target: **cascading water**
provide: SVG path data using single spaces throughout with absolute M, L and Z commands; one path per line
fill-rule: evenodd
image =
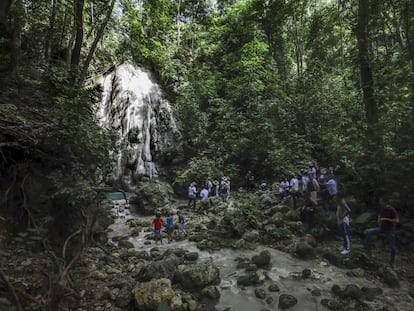
M 113 179 L 126 189 L 133 189 L 137 182 L 142 179 L 147 180 L 166 174 L 164 169 L 168 164 L 182 155 L 182 148 L 180 142 L 181 136 L 169 102 L 165 99 L 159 86 L 153 82 L 149 73 L 130 64 L 124 64 L 117 67 L 115 71 L 104 77 L 102 84 L 102 91 L 101 100 L 96 111 L 96 119 L 103 128 L 115 130 L 117 138 L 111 155 L 116 165 L 113 175 Z

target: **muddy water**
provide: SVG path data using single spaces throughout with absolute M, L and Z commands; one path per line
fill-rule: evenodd
M 185 240 L 167 244 L 165 238 L 163 244 L 144 244 L 151 233 L 147 228 L 136 237 L 129 238 L 137 250 L 144 250 L 148 251 L 155 246 L 161 249 L 176 248 L 181 248 L 199 253 L 199 262 L 212 261 L 219 267 L 221 280 L 219 287 L 221 297 L 216 307 L 219 311 L 225 310 L 230 307 L 234 311 L 252 311 L 265 309 L 277 310 L 278 298 L 281 294 L 290 294 L 298 298 L 298 303 L 288 310 L 295 311 L 328 310 L 320 304 L 323 298 L 333 299 L 331 289 L 333 285 L 337 284 L 343 289 L 350 284 L 354 284 L 360 287 L 379 287 L 383 289 L 384 295 L 376 299 L 374 303 L 369 304 L 376 310 L 380 310 L 386 305 L 393 305 L 397 311 L 414 311 L 413 302 L 408 296 L 407 284 L 403 284 L 402 288 L 398 290 L 385 288 L 383 283 L 376 280 L 367 280 L 366 278 L 350 277 L 346 275 L 347 270 L 341 269 L 330 265 L 322 259 L 305 261 L 295 258 L 288 254 L 265 246 L 258 246 L 255 250 L 237 249 L 223 249 L 213 252 L 201 251 L 197 248 L 196 243 Z M 236 284 L 238 277 L 245 274 L 244 269 L 236 269 L 237 263 L 236 258 L 250 258 L 263 250 L 269 250 L 271 254 L 271 270 L 258 269 L 258 273 L 264 284 L 258 287 L 265 289 L 268 297 L 273 297 L 273 303 L 269 304 L 264 300 L 255 297 L 254 291 L 256 287 L 252 286 L 242 289 Z M 127 220 L 138 216 L 127 214 L 121 218 L 117 218 L 114 224 L 109 228 L 113 230 L 107 234 L 109 238 L 116 236 L 130 236 L 130 230 L 126 223 Z M 268 292 L 268 285 L 275 283 L 280 287 L 280 292 Z M 300 276 L 304 269 L 311 269 L 311 278 L 304 279 Z M 139 220 L 151 222 L 152 218 L 139 216 Z M 316 297 L 311 294 L 312 290 L 319 290 L 321 295 Z

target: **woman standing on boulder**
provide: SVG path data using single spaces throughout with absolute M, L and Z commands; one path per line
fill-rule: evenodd
M 350 221 L 349 214 L 351 210 L 345 200 L 343 193 L 339 192 L 336 195 L 337 210 L 336 215 L 337 221 L 340 228 L 343 239 L 343 248 L 340 254 L 347 255 L 350 251 L 351 238 L 350 231 Z

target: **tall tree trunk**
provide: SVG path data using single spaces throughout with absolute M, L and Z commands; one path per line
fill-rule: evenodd
M 57 1 L 59 0 L 52 0 L 52 9 L 49 20 L 49 27 L 47 36 L 45 38 L 45 46 L 44 51 L 45 53 L 44 58 L 45 56 L 45 61 L 48 62 L 50 61 L 51 43 L 52 38 L 55 31 L 55 25 L 57 6 Z
M 105 29 L 111 17 L 111 16 L 114 6 L 116 0 L 111 0 L 111 2 L 104 20 L 101 25 L 99 30 L 90 49 L 87 57 L 83 66 L 83 68 L 80 77 L 80 83 L 84 81 L 89 66 L 96 48 L 98 43 L 102 37 Z
M 83 18 L 84 0 L 75 0 L 74 7 L 74 12 L 75 20 L 74 20 L 76 31 L 76 36 L 75 43 L 74 47 L 72 51 L 71 64 L 73 66 L 78 66 L 80 62 L 80 54 L 82 46 L 83 40 L 83 33 L 84 35 L 83 26 Z
M 74 6 L 74 10 L 76 34 L 75 44 L 72 51 L 71 60 L 71 82 L 73 85 L 76 81 L 76 72 L 78 68 L 80 61 L 80 57 L 83 41 L 83 33 L 84 35 L 83 26 L 83 18 L 84 0 L 75 0 Z
M 180 10 L 181 0 L 178 0 L 177 9 L 177 46 L 180 46 L 180 42 L 181 40 L 180 35 L 181 37 L 180 30 L 180 17 L 181 13 Z
M 365 109 L 365 113 L 368 129 L 368 138 L 375 143 L 379 142 L 378 140 L 381 135 L 378 132 L 378 108 L 376 100 L 374 96 L 374 83 L 369 54 L 369 33 L 368 29 L 369 23 L 369 0 L 360 0 L 359 3 L 357 29 L 356 33 L 359 55 L 360 75 L 362 92 L 363 94 L 363 101 Z
M 17 9 L 13 16 L 13 29 L 11 47 L 11 69 L 12 75 L 17 81 L 19 78 L 19 68 L 21 60 L 21 36 L 23 20 L 23 17 L 25 13 L 22 0 L 16 0 L 16 5 Z
M 1 0 L 0 3 L 0 27 L 5 27 L 6 23 L 7 25 L 7 20 L 10 8 L 13 1 L 14 0 Z
M 411 76 L 412 77 L 411 82 L 411 102 L 414 108 L 414 17 L 413 19 L 414 13 L 414 0 L 407 0 L 405 4 L 406 6 L 404 12 L 405 27 L 406 35 L 406 39 L 409 59 L 411 64 L 412 71 Z M 411 112 L 414 114 L 414 111 Z
M 385 182 L 383 179 L 383 173 L 380 169 L 384 161 L 384 156 L 382 130 L 379 124 L 379 116 L 378 105 L 374 93 L 374 81 L 370 61 L 370 55 L 369 51 L 370 47 L 369 35 L 370 7 L 370 0 L 359 0 L 357 26 L 356 33 L 359 57 L 360 75 L 363 101 L 367 126 L 367 130 L 365 152 L 365 157 L 361 164 L 361 172 L 367 179 L 365 186 L 368 192 L 376 193 L 382 189 Z M 377 165 L 372 165 L 374 160 Z

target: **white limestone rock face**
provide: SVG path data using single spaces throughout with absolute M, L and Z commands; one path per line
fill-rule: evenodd
M 183 152 L 181 144 L 181 136 L 169 102 L 164 97 L 161 89 L 152 79 L 149 73 L 130 64 L 122 64 L 103 79 L 101 100 L 96 111 L 97 120 L 102 127 L 114 130 L 117 136 L 116 144 L 113 149 L 112 156 L 117 165 L 112 178 L 125 188 L 134 189 L 138 181 L 156 178 L 167 174 L 165 168 L 182 158 Z

